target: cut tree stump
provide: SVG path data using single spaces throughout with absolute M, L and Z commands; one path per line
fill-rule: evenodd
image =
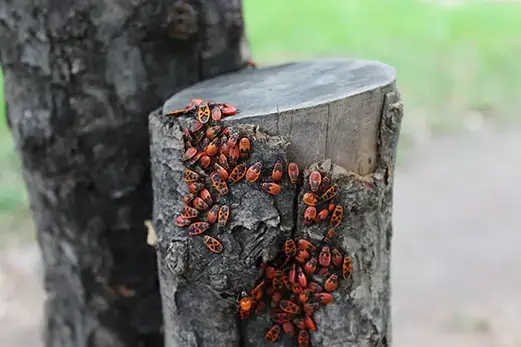
M 162 295 L 166 346 L 264 346 L 264 333 L 272 325 L 267 314 L 239 321 L 236 298 L 244 290 L 250 290 L 262 274 L 257 261 L 272 261 L 287 237 L 321 240 L 329 228 L 329 223 L 308 226 L 303 224 L 304 204 L 301 198 L 306 189 L 308 169 L 318 168 L 324 173 L 328 172 L 341 189 L 336 201 L 345 207 L 344 218 L 337 230 L 336 245 L 355 260 L 352 280 L 341 281 L 333 303 L 322 308 L 314 315 L 319 331 L 311 333 L 313 346 L 377 347 L 391 345 L 390 266 L 393 173 L 402 112 L 402 103 L 395 85 L 395 70 L 379 62 L 324 59 L 289 64 L 230 74 L 197 84 L 176 94 L 149 117 L 154 198 L 154 225 L 158 238 L 157 245 L 160 283 Z M 252 156 L 247 163 L 265 162 L 262 180 L 270 175 L 272 166 L 276 159 L 295 161 L 302 169 L 301 188 L 284 182 L 281 195 L 273 197 L 260 190 L 258 185 L 242 182 L 230 186 L 230 194 L 223 199 L 231 208 L 230 223 L 224 228 L 207 231 L 223 243 L 224 251 L 220 254 L 213 254 L 203 245 L 198 236 L 188 236 L 185 228 L 176 227 L 175 221 L 183 205 L 183 196 L 187 192 L 183 177 L 184 163 L 180 160 L 184 150 L 182 130 L 193 122 L 189 117 L 168 117 L 164 113 L 183 107 L 192 98 L 231 103 L 239 109 L 239 114 L 225 118 L 224 124 L 252 138 Z M 296 346 L 296 339 L 285 335 L 275 345 Z
M 245 67 L 249 58 L 248 47 L 243 34 L 242 2 L 229 0 L 185 1 L 156 0 L 148 1 L 121 0 L 117 1 L 0 1 L 0 61 L 4 73 L 8 120 L 21 159 L 23 174 L 29 193 L 43 259 L 46 294 L 44 330 L 46 347 L 157 347 L 163 345 L 161 304 L 154 247 L 147 246 L 145 221 L 152 216 L 152 194 L 149 161 L 148 114 L 173 93 L 198 81 Z

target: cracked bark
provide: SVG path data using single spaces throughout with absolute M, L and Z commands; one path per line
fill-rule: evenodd
M 5 78 L 5 94 L 8 107 L 8 122 L 16 142 L 36 224 L 39 244 L 42 250 L 46 292 L 44 332 L 46 346 L 159 346 L 163 345 L 161 310 L 154 249 L 146 244 L 146 228 L 143 222 L 151 217 L 152 206 L 147 115 L 169 95 L 200 80 L 244 67 L 249 57 L 243 31 L 241 1 L 224 0 L 192 1 L 131 1 L 69 2 L 58 5 L 53 1 L 0 1 L 0 58 Z
M 183 146 L 180 127 L 184 126 L 183 120 L 164 117 L 164 113 L 184 106 L 187 101 L 195 97 L 233 104 L 239 108 L 240 114 L 225 119 L 225 124 L 234 127 L 249 126 L 267 134 L 270 143 L 287 140 L 289 145 L 280 147 L 252 142 L 253 154 L 265 163 L 272 163 L 275 155 L 283 155 L 299 164 L 302 169 L 318 165 L 331 172 L 341 188 L 337 201 L 345 206 L 344 220 L 337 230 L 337 245 L 354 258 L 354 274 L 351 283 L 342 280 L 334 302 L 314 314 L 319 331 L 312 334 L 312 346 L 391 346 L 390 265 L 393 170 L 402 113 L 401 99 L 395 85 L 395 72 L 391 67 L 377 62 L 326 59 L 284 65 L 236 73 L 202 82 L 178 93 L 168 100 L 163 107 L 150 115 L 151 149 L 154 197 L 154 224 L 158 237 L 157 250 L 167 346 L 264 346 L 263 336 L 270 323 L 265 315 L 239 323 L 237 316 L 236 299 L 241 289 L 250 289 L 260 274 L 254 263 L 258 256 L 270 261 L 287 235 L 320 239 L 328 229 L 326 224 L 308 227 L 302 224 L 303 206 L 301 192 L 285 185 L 281 194 L 274 199 L 259 191 L 254 185 L 244 183 L 231 187 L 232 223 L 226 230 L 217 232 L 225 247 L 223 254 L 213 255 L 195 238 L 187 236 L 186 230 L 176 227 L 174 221 L 180 210 L 186 189 L 181 177 L 184 168 L 180 158 Z M 296 346 L 294 339 L 284 337 L 275 345 Z

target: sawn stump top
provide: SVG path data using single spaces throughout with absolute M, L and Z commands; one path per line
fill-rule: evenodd
M 245 70 L 220 76 L 194 85 L 177 93 L 166 101 L 163 107 L 163 113 L 183 107 L 193 98 L 230 103 L 237 107 L 240 112 L 235 119 L 275 113 L 322 104 L 386 86 L 394 82 L 395 78 L 395 70 L 391 66 L 375 61 L 336 59 L 318 59 L 256 69 Z

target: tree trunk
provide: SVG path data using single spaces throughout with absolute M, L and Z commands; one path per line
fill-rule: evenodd
M 237 298 L 241 291 L 251 289 L 262 273 L 256 265 L 260 257 L 265 262 L 274 259 L 286 237 L 305 238 L 320 241 L 329 228 L 329 224 L 304 225 L 302 218 L 305 206 L 302 199 L 307 185 L 309 169 L 318 168 L 324 173 L 330 173 L 332 180 L 341 187 L 335 202 L 345 207 L 343 221 L 337 229 L 336 245 L 354 259 L 353 279 L 340 282 L 339 288 L 334 294 L 334 302 L 314 314 L 318 330 L 311 334 L 312 346 L 391 346 L 390 269 L 393 170 L 402 112 L 401 99 L 396 89 L 394 70 L 386 65 L 375 62 L 328 59 L 290 64 L 231 74 L 200 83 L 178 93 L 168 100 L 161 111 L 153 112 L 150 117 L 152 176 L 154 195 L 154 226 L 158 236 L 157 248 L 167 346 L 261 346 L 267 329 L 272 326 L 267 313 L 241 322 L 238 317 Z M 199 236 L 188 236 L 186 230 L 177 226 L 175 222 L 182 208 L 186 185 L 183 181 L 184 163 L 181 159 L 185 149 L 181 130 L 193 124 L 192 118 L 164 116 L 167 112 L 181 108 L 193 97 L 232 104 L 240 110 L 239 114 L 224 119 L 224 124 L 252 139 L 252 153 L 247 165 L 260 161 L 264 164 L 260 181 L 269 181 L 273 163 L 277 159 L 296 161 L 305 175 L 297 186 L 284 181 L 281 194 L 271 197 L 254 184 L 243 182 L 229 185 L 231 192 L 219 201 L 231 207 L 230 220 L 225 228 L 209 229 L 206 233 L 220 240 L 225 247 L 222 253 L 214 254 L 204 247 Z M 284 334 L 275 345 L 294 346 L 296 340 Z
M 37 228 L 38 240 L 43 257 L 47 298 L 45 305 L 46 319 L 44 326 L 45 343 L 47 347 L 84 346 L 159 346 L 163 345 L 161 309 L 155 252 L 147 243 L 144 221 L 151 218 L 152 204 L 147 117 L 167 96 L 200 80 L 245 67 L 248 55 L 243 29 L 241 1 L 224 0 L 192 1 L 89 1 L 57 2 L 49 0 L 34 1 L 0 1 L 0 59 L 5 75 L 8 122 L 16 142 Z

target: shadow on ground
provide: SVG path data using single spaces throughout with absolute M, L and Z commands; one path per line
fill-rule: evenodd
M 521 320 L 521 272 L 518 267 L 521 262 L 521 213 L 517 203 L 521 194 L 521 186 L 515 182 L 521 177 L 521 132 L 480 132 L 439 137 L 412 150 L 407 161 L 397 170 L 395 201 L 395 233 L 393 243 L 392 276 L 393 280 L 393 345 L 399 347 L 521 347 L 521 334 L 519 327 Z M 5 251 L 0 255 L 0 346 L 21 347 L 39 347 L 39 323 L 43 293 L 40 287 L 40 275 L 37 268 L 38 254 L 34 244 Z

